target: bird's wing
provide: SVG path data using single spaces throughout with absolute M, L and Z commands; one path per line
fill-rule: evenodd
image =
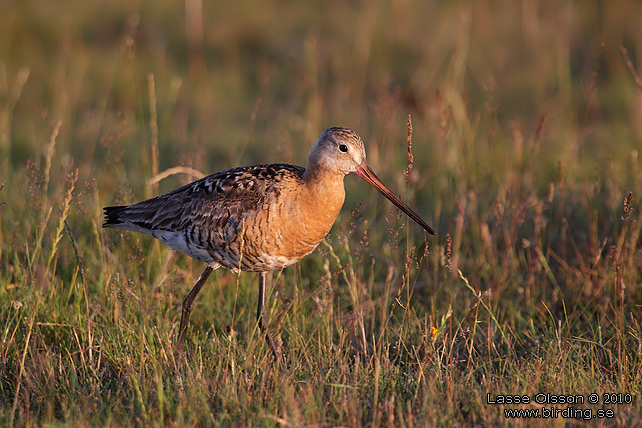
M 104 226 L 135 230 L 143 232 L 158 230 L 181 232 L 191 228 L 207 229 L 208 234 L 222 234 L 230 222 L 237 224 L 258 213 L 266 204 L 275 203 L 279 198 L 285 181 L 302 179 L 304 168 L 285 164 L 270 164 L 236 168 L 224 171 L 208 176 L 163 195 L 127 206 L 105 208 Z

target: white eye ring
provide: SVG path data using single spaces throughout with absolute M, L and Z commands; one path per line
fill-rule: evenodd
M 348 149 L 347 145 L 343 144 L 339 145 L 339 150 L 344 153 L 348 151 Z

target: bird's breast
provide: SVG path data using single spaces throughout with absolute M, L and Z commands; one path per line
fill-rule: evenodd
M 318 183 L 305 183 L 291 189 L 286 188 L 282 189 L 277 200 L 265 201 L 260 211 L 244 229 L 249 246 L 245 249 L 249 259 L 260 260 L 264 263 L 253 263 L 263 269 L 269 264 L 272 270 L 289 266 L 312 252 L 329 232 L 341 209 L 345 196 L 342 179 L 334 182 Z

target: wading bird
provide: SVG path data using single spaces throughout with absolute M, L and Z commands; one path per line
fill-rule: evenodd
M 332 127 L 322 133 L 310 151 L 305 168 L 287 164 L 275 164 L 240 167 L 216 173 L 163 195 L 128 206 L 104 207 L 104 222 L 102 226 L 145 233 L 159 240 L 171 248 L 208 264 L 183 302 L 176 349 L 182 349 L 188 323 L 194 300 L 212 271 L 222 266 L 237 272 L 241 270 L 259 273 L 257 321 L 276 360 L 279 361 L 279 354 L 267 327 L 267 321 L 263 311 L 267 274 L 291 265 L 312 252 L 329 232 L 344 203 L 344 176 L 355 173 L 375 188 L 433 236 L 435 231 L 417 214 L 383 184 L 367 164 L 364 144 L 358 134 L 348 128 Z

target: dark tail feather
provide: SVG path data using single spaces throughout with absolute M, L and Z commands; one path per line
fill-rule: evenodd
M 114 206 L 110 207 L 103 207 L 104 213 L 102 228 L 107 227 L 118 225 L 124 222 L 120 221 L 120 216 L 125 210 L 129 206 Z

